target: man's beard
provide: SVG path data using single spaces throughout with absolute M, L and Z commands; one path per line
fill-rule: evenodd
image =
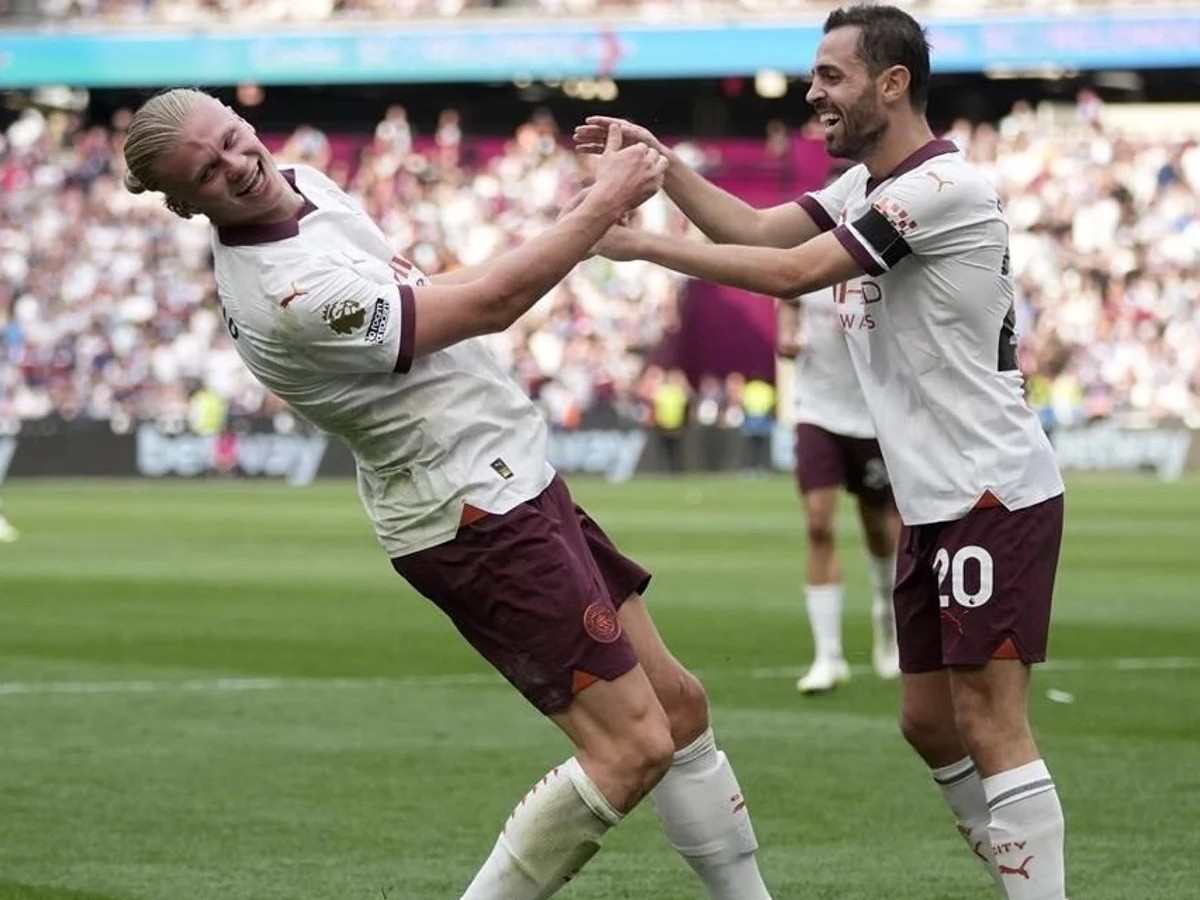
M 887 118 L 879 113 L 878 107 L 866 96 L 856 101 L 853 107 L 845 110 L 840 124 L 841 134 L 835 132 L 827 137 L 826 143 L 827 151 L 832 156 L 861 162 L 881 141 L 888 127 Z

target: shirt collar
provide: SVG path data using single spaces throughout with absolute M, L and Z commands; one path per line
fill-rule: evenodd
M 294 217 L 280 222 L 261 224 L 253 224 L 217 227 L 219 241 L 226 246 L 236 246 L 257 245 L 282 240 L 296 236 L 299 232 L 299 221 L 311 212 L 317 210 L 317 206 L 296 186 L 295 169 L 281 169 L 280 171 L 291 187 L 305 202 Z
M 932 157 L 958 151 L 958 147 L 951 140 L 935 139 L 930 141 L 912 153 L 887 175 L 881 178 L 869 178 L 865 187 L 865 191 L 868 195 L 881 184 L 914 169 Z

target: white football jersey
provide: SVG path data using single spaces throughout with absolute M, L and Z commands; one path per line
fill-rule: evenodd
M 794 418 L 796 422 L 812 424 L 836 434 L 858 438 L 875 438 L 874 425 L 862 394 L 837 314 L 834 289 L 828 288 L 800 296 L 800 351 L 795 360 L 794 371 Z
M 345 440 L 357 460 L 359 493 L 381 544 L 392 557 L 409 554 L 454 538 L 466 505 L 501 514 L 542 492 L 555 475 L 546 458 L 548 429 L 532 402 L 494 359 L 482 339 L 475 338 L 414 360 L 414 288 L 428 281 L 409 261 L 396 255 L 382 232 L 354 200 L 316 169 L 300 165 L 283 173 L 307 202 L 296 220 L 277 224 L 214 229 L 212 244 L 218 293 L 227 327 L 244 362 L 258 379 L 306 419 Z
M 838 315 L 875 426 L 903 521 L 909 525 L 959 519 L 990 493 L 1009 509 L 1025 508 L 1062 493 L 1064 488 L 1051 445 L 1023 396 L 1023 379 L 1017 366 L 1012 282 L 1009 271 L 1008 228 L 996 191 L 949 141 L 932 141 L 907 159 L 885 179 L 874 181 L 865 165 L 855 166 L 827 188 L 805 196 L 800 202 L 820 227 L 833 233 L 868 274 L 856 281 L 835 287 Z

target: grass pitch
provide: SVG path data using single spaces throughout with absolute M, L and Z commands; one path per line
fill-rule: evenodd
M 0 546 L 0 900 L 433 900 L 457 897 L 487 852 L 512 805 L 542 772 L 568 755 L 564 740 L 471 652 L 440 614 L 392 574 L 346 481 L 297 490 L 263 483 L 24 482 L 5 485 L 6 513 L 24 533 L 19 543 Z M 896 688 L 863 672 L 831 697 L 801 699 L 792 685 L 810 651 L 804 616 L 801 512 L 787 478 L 764 480 L 641 480 L 618 486 L 574 478 L 572 490 L 626 551 L 654 570 L 650 605 L 669 644 L 707 683 L 719 740 L 736 765 L 763 847 L 761 862 L 777 900 L 958 900 L 991 896 L 925 771 L 895 730 Z M 1167 485 L 1131 476 L 1072 479 L 1051 649 L 1054 662 L 1035 676 L 1033 719 L 1067 812 L 1072 900 L 1173 900 L 1200 896 L 1195 842 L 1200 823 L 1200 558 L 1200 480 Z M 562 896 L 579 900 L 692 900 L 702 895 L 690 872 L 668 847 L 650 810 L 641 808 L 609 836 L 604 850 Z M 845 644 L 853 664 L 869 661 L 868 600 L 856 519 L 847 506 L 840 522 L 848 607 Z

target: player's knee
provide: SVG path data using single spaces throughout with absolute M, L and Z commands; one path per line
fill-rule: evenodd
M 707 694 L 699 679 L 681 667 L 677 676 L 672 679 L 669 698 L 660 698 L 668 715 L 674 749 L 678 750 L 689 745 L 705 732 L 709 724 L 709 711 Z
M 832 547 L 834 543 L 834 531 L 831 522 L 819 519 L 810 519 L 807 528 L 808 540 L 811 546 Z
M 963 743 L 973 756 L 986 755 L 989 749 L 998 748 L 1025 740 L 1029 733 L 1028 723 L 1024 716 L 1013 711 L 992 708 L 979 698 L 972 702 L 956 696 L 954 712 L 955 725 Z
M 640 794 L 644 795 L 660 781 L 672 764 L 675 748 L 669 723 L 665 718 L 659 721 L 649 722 L 640 728 L 628 745 L 623 762 L 623 768 L 634 779 Z
M 906 707 L 901 711 L 899 724 L 901 733 L 907 742 L 921 755 L 928 755 L 946 743 L 949 737 L 948 732 L 953 732 L 953 725 L 944 721 L 939 717 L 923 710 Z

